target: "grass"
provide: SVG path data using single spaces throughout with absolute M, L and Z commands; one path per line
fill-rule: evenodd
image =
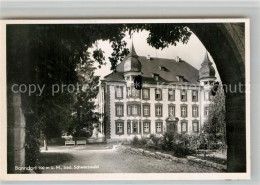
M 41 153 L 40 155 L 39 166 L 51 166 L 63 164 L 63 163 L 68 162 L 73 160 L 73 156 L 71 154 L 61 153 Z

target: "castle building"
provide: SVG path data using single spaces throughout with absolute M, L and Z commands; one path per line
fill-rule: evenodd
M 210 91 L 215 80 L 215 70 L 210 62 L 207 52 L 201 66 L 200 70 L 198 70 L 180 58 L 172 59 L 155 58 L 148 56 L 138 56 L 132 43 L 131 51 L 122 62 L 117 67 L 116 71 L 104 77 L 99 88 L 98 102 L 99 110 L 101 114 L 100 120 L 101 124 L 100 131 L 109 139 L 121 140 L 122 139 L 129 139 L 135 136 L 144 137 L 154 134 L 161 135 L 167 131 L 173 131 L 179 133 L 197 133 L 199 132 L 209 113 L 209 105 L 213 98 Z M 143 84 L 142 89 L 140 90 L 135 89 L 133 81 L 137 75 L 141 75 Z

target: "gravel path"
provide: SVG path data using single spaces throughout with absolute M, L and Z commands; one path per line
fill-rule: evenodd
M 46 157 L 49 154 L 55 154 L 59 159 L 59 155 L 61 159 L 63 155 L 70 156 L 70 158 L 64 161 L 60 164 L 55 163 L 55 165 L 43 170 L 43 173 L 172 173 L 193 172 L 197 173 L 202 172 L 206 173 L 213 172 L 220 172 L 216 170 L 211 168 L 203 167 L 193 164 L 185 163 L 179 163 L 161 160 L 156 159 L 144 156 L 117 151 L 116 149 L 111 146 L 105 145 L 89 145 L 85 146 L 69 146 L 49 147 L 49 151 L 42 151 Z

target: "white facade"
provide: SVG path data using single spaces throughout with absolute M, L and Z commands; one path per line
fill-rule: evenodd
M 105 94 L 109 101 L 108 108 L 109 106 L 109 118 L 110 136 L 107 138 L 120 139 L 131 138 L 135 136 L 146 136 L 150 134 L 155 134 L 162 135 L 167 129 L 167 123 L 166 119 L 170 116 L 170 111 L 171 107 L 175 108 L 173 116 L 178 119 L 177 124 L 177 133 L 198 133 L 202 125 L 207 118 L 205 107 L 209 107 L 210 102 L 210 86 L 206 86 L 176 85 L 164 85 L 160 86 L 162 93 L 162 100 L 156 100 L 155 95 L 155 91 L 158 87 L 156 84 L 144 86 L 142 90 L 135 90 L 143 94 L 143 89 L 149 89 L 149 99 L 145 100 L 142 96 L 139 98 L 127 97 L 127 83 L 113 82 L 105 82 L 100 90 L 100 94 L 101 96 L 99 105 L 100 105 L 102 113 L 105 113 Z M 137 115 L 129 115 L 127 110 L 129 104 L 140 106 L 140 113 Z M 156 116 L 156 105 L 162 106 L 162 116 Z M 122 88 L 122 98 L 118 98 L 116 95 L 116 88 Z M 150 107 L 149 116 L 144 115 L 144 106 L 147 105 Z M 162 132 L 158 132 L 156 129 L 156 123 L 160 122 L 162 123 Z M 174 100 L 169 100 L 169 89 L 175 92 Z M 186 91 L 187 98 L 186 102 L 181 100 L 181 92 Z M 118 104 L 123 106 L 122 115 L 118 115 L 117 108 Z M 149 121 L 149 132 L 144 132 L 144 123 Z M 122 133 L 117 133 L 117 123 L 122 123 Z M 182 107 L 187 107 L 187 116 L 181 115 Z M 197 91 L 197 100 L 192 100 L 192 93 Z M 134 122 L 137 122 L 137 132 L 134 131 Z M 186 130 L 181 128 L 185 122 L 187 126 Z M 198 112 L 196 116 L 196 111 L 194 107 L 197 107 Z M 104 123 L 106 120 L 100 120 Z M 130 133 L 128 127 L 130 124 Z M 195 127 L 197 123 L 197 130 Z
M 199 77 L 204 77 L 197 79 L 198 83 L 191 83 L 192 78 L 187 74 L 176 75 L 174 82 L 165 82 L 162 77 L 167 78 L 164 74 L 173 69 L 166 69 L 162 70 L 162 68 L 171 68 L 168 66 L 165 67 L 160 64 L 157 70 L 149 76 L 149 73 L 143 68 L 151 66 L 145 66 L 145 61 L 140 62 L 138 57 L 133 48 L 131 52 L 122 65 L 126 70 L 116 73 L 111 74 L 111 76 L 102 81 L 99 94 L 99 105 L 102 115 L 100 120 L 103 129 L 102 130 L 107 139 L 115 139 L 117 140 L 134 138 L 134 136 L 145 137 L 151 134 L 161 135 L 170 130 L 179 133 L 195 134 L 199 132 L 207 117 L 209 106 L 212 100 L 211 89 L 215 79 L 211 67 L 209 71 L 205 66 L 211 63 L 207 62 L 208 57 L 206 57 L 202 65 L 203 70 L 197 71 Z M 150 83 L 146 83 L 145 78 L 142 90 L 136 90 L 133 86 L 133 78 L 141 73 Z M 173 65 L 183 65 L 189 67 L 187 64 L 178 64 L 175 60 Z M 151 65 L 156 65 L 155 61 L 149 61 Z M 212 73 L 207 79 L 208 72 Z M 187 80 L 185 80 L 187 75 Z

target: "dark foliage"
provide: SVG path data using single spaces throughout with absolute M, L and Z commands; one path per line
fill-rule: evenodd
M 176 136 L 175 132 L 166 132 L 163 136 L 163 140 L 162 149 L 166 151 L 171 151 L 173 148 L 173 143 Z
M 185 25 L 181 24 L 120 24 L 116 25 L 112 24 L 108 25 L 104 24 L 94 25 L 88 24 L 72 25 L 68 24 L 58 25 L 53 24 L 51 25 L 37 24 L 39 25 L 7 25 L 7 72 L 8 88 L 13 84 L 35 84 L 41 87 L 45 86 L 43 93 L 39 97 L 39 93 L 30 95 L 27 93 L 22 94 L 22 107 L 26 117 L 26 156 L 27 154 L 26 166 L 34 166 L 37 162 L 39 155 L 39 143 L 40 131 L 44 134 L 46 139 L 50 139 L 54 137 L 60 137 L 63 129 L 68 128 L 75 119 L 71 117 L 71 113 L 74 108 L 80 108 L 81 100 L 85 96 L 91 97 L 95 94 L 76 94 L 77 105 L 75 106 L 75 94 L 72 94 L 67 91 L 56 93 L 54 96 L 52 89 L 54 84 L 62 85 L 75 84 L 80 80 L 75 69 L 80 62 L 89 63 L 89 55 L 86 51 L 98 40 L 109 40 L 114 51 L 109 58 L 113 71 L 129 52 L 126 48 L 126 43 L 122 40 L 126 31 L 138 31 L 145 30 L 149 31 L 149 36 L 147 39 L 148 44 L 158 49 L 162 49 L 171 44 L 176 45 L 177 42 L 187 42 L 191 33 Z M 104 52 L 100 49 L 93 52 L 93 58 L 102 66 L 104 58 Z M 89 103 L 84 109 L 93 109 L 93 104 Z M 84 123 L 80 120 L 79 131 Z M 76 110 L 77 114 L 81 114 L 82 110 Z M 78 119 L 84 119 L 84 116 L 77 116 Z M 92 116 L 85 112 L 85 116 Z M 93 83 L 99 80 L 94 79 Z

